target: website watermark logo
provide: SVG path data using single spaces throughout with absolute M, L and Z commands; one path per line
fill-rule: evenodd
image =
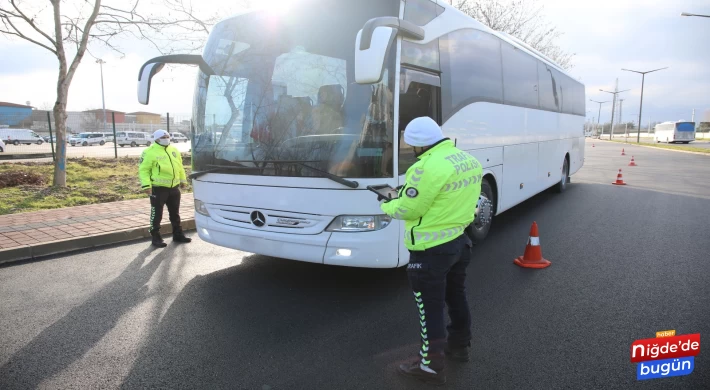
M 633 342 L 630 349 L 632 363 L 637 363 L 637 380 L 641 380 L 688 375 L 694 371 L 694 357 L 700 353 L 700 333 L 675 336 L 675 330 L 656 332 L 656 338 L 643 339 Z

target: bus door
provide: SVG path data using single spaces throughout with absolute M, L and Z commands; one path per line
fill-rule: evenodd
M 441 125 L 441 86 L 439 74 L 402 67 L 400 78 L 399 111 L 398 140 L 398 185 L 404 185 L 407 169 L 413 165 L 417 160 L 411 147 L 405 144 L 403 135 L 407 125 L 415 118 L 427 116 L 433 119 L 437 124 Z M 400 265 L 408 262 L 409 253 L 400 234 L 399 261 Z M 404 230 L 404 221 L 398 221 L 402 233 Z

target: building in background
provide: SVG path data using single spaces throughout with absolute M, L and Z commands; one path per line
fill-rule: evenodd
M 152 124 L 157 125 L 161 123 L 161 114 L 152 113 L 148 112 L 133 112 L 126 114 L 126 123 L 147 124 Z
M 112 112 L 115 117 L 115 123 L 126 123 L 126 113 L 124 112 L 117 111 L 106 109 L 106 120 L 107 124 L 110 124 L 112 120 Z M 100 109 L 96 109 L 92 110 L 87 110 L 83 112 L 93 114 L 96 120 L 103 124 L 104 116 L 104 110 Z
M 0 102 L 0 125 L 18 128 L 29 128 L 32 123 L 31 114 L 32 116 L 32 107 L 28 105 L 24 105 L 6 102 Z
M 702 111 L 698 117 L 697 116 L 696 120 L 698 124 L 696 128 L 696 132 L 700 132 L 705 133 L 710 132 L 710 109 L 705 109 L 707 110 Z

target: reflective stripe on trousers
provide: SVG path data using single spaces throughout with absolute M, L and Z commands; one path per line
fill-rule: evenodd
M 413 292 L 419 313 L 420 324 L 421 328 L 420 333 L 422 344 L 420 354 L 422 357 L 421 363 L 427 367 L 432 361 L 428 359 L 429 343 L 426 325 L 426 319 L 424 305 L 421 292 Z

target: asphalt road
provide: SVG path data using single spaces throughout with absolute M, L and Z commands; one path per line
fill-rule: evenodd
M 118 146 L 114 151 L 114 143 L 106 143 L 105 145 L 81 146 L 75 146 L 67 145 L 67 157 L 93 157 L 110 158 L 114 157 L 117 151 L 118 157 L 135 156 L 140 156 L 146 146 L 139 146 L 135 147 L 127 146 L 122 147 Z M 6 145 L 6 150 L 4 154 L 8 154 L 19 155 L 28 154 L 51 153 L 51 146 L 48 142 L 41 145 Z M 191 143 L 180 142 L 172 144 L 177 147 L 179 151 L 186 152 L 190 149 Z
M 208 245 L 195 237 L 194 243 L 153 251 L 145 241 L 0 268 L 0 389 L 57 388 L 284 389 L 411 389 L 420 387 L 395 373 L 396 365 L 418 351 L 418 318 L 404 270 L 368 270 L 331 267 L 262 257 Z M 625 150 L 634 155 L 639 167 L 627 167 L 630 156 L 619 156 L 622 145 L 589 140 L 585 166 L 563 195 L 544 193 L 496 217 L 488 241 L 475 248 L 467 282 L 475 336 L 471 363 L 450 365 L 448 389 L 652 388 L 699 389 L 710 385 L 710 357 L 702 346 L 692 375 L 636 382 L 636 365 L 630 363 L 629 350 L 633 340 L 655 337 L 655 331 L 675 329 L 678 334 L 710 335 L 710 246 L 707 221 L 710 217 L 710 157 L 629 146 Z M 520 269 L 512 261 L 522 254 L 532 220 L 539 224 L 543 255 L 553 263 L 544 270 Z M 626 187 L 611 186 L 619 168 L 623 168 Z

